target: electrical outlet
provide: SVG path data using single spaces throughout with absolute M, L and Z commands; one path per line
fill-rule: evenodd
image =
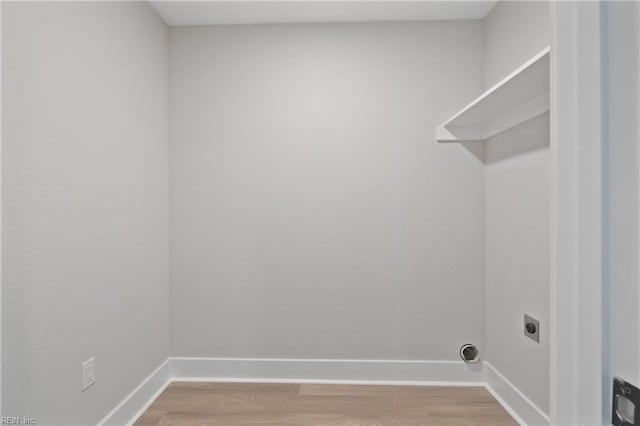
M 91 358 L 82 363 L 82 391 L 84 391 L 95 383 L 95 357 L 91 357 Z
M 540 331 L 540 326 L 539 321 L 529 316 L 530 315 L 524 314 L 524 335 L 532 340 L 537 343 L 539 343 Z

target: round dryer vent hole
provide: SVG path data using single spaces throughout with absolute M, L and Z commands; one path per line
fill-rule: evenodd
M 479 361 L 480 353 L 476 346 L 472 344 L 464 344 L 460 349 L 460 356 L 462 360 L 468 363 L 475 363 Z

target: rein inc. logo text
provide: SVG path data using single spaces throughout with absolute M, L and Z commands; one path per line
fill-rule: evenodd
M 2 416 L 4 417 L 0 417 L 0 424 L 3 425 L 35 425 L 36 423 L 35 419 L 33 418 L 28 417 L 6 416 Z

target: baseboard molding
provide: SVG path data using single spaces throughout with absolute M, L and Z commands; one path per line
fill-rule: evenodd
M 193 358 L 173 357 L 166 360 L 101 421 L 99 425 L 132 425 L 170 383 L 179 381 L 202 382 L 304 383 L 363 384 L 434 386 L 484 386 L 515 420 L 523 425 L 549 425 L 549 418 L 497 370 L 490 363 L 467 364 L 461 361 L 379 360 L 301 359 L 208 358 Z
M 282 382 L 305 383 L 335 383 L 366 384 L 443 385 L 482 386 L 484 382 L 484 367 L 480 364 L 467 364 L 461 361 L 369 360 L 307 359 L 290 359 L 172 358 L 172 374 L 175 381 Z
M 545 425 L 549 425 L 550 421 L 549 417 L 493 366 L 488 362 L 485 361 L 486 387 L 492 395 L 519 424 L 532 426 Z
M 132 425 L 171 382 L 171 358 L 168 358 L 145 379 L 118 404 L 103 420 L 98 423 L 99 426 L 118 425 Z

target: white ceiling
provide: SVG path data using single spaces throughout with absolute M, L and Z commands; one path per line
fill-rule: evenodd
M 345 1 L 267 1 L 167 1 L 151 0 L 151 4 L 168 25 L 208 25 L 233 24 L 290 23 L 352 22 L 444 20 L 457 19 L 483 19 L 495 5 L 496 1 L 404 1 L 400 0 L 382 1 L 355 0 Z

